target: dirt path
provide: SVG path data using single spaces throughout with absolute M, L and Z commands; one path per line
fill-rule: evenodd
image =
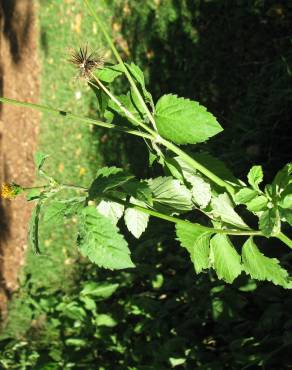
M 33 0 L 0 0 L 0 94 L 7 97 L 27 101 L 37 102 L 39 89 L 38 75 L 39 69 L 37 55 L 37 39 L 35 9 Z M 0 105 L 0 183 L 13 181 L 26 185 L 32 184 L 34 180 L 33 155 L 35 148 L 38 128 L 39 114 L 33 111 L 6 105 Z M 0 207 L 0 313 L 5 316 L 7 299 L 17 287 L 17 278 L 19 269 L 23 262 L 24 253 L 27 247 L 27 227 L 31 211 L 31 207 L 23 199 L 19 198 L 13 202 L 1 200 Z

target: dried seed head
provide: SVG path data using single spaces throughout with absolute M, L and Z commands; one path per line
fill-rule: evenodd
M 95 53 L 90 53 L 88 49 L 88 46 L 84 46 L 86 47 L 83 47 L 78 50 L 73 51 L 71 57 L 70 62 L 77 68 L 79 73 L 79 77 L 87 79 L 91 78 L 90 77 L 91 71 L 92 73 L 94 69 L 100 68 L 99 69 L 103 68 L 104 64 L 104 58 L 101 56 L 99 56 Z

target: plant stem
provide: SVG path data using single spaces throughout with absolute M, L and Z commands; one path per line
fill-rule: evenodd
M 170 150 L 178 155 L 187 163 L 200 172 L 212 181 L 220 186 L 225 188 L 231 195 L 235 195 L 235 191 L 232 185 L 229 184 L 216 175 L 198 162 L 187 154 L 177 146 L 174 144 L 162 138 L 161 137 L 160 142 L 160 143 Z
M 42 105 L 26 102 L 17 101 L 17 100 L 0 97 L 0 102 L 6 103 L 27 108 L 30 108 L 45 112 L 61 115 L 64 118 L 70 119 L 74 119 L 85 123 L 94 125 L 110 129 L 113 129 L 125 133 L 145 138 L 153 141 L 153 135 L 143 132 L 136 130 L 131 129 L 124 127 L 115 125 L 105 122 L 87 117 L 80 116 L 72 113 L 57 109 Z
M 273 236 L 280 240 L 284 243 L 290 248 L 292 249 L 292 241 L 289 237 L 284 234 L 285 233 L 280 232 L 279 234 Z
M 220 234 L 231 235 L 260 236 L 264 236 L 260 231 L 252 230 L 241 230 L 219 229 L 213 228 L 205 226 L 185 220 L 179 219 L 179 218 L 163 214 L 159 212 L 140 206 L 134 204 L 112 196 L 110 195 L 104 195 L 105 199 L 124 205 L 150 215 L 173 223 L 178 224 L 192 225 L 199 228 L 203 231 L 209 232 L 215 234 L 215 233 Z
M 92 72 L 91 75 L 99 86 L 111 99 L 126 115 L 129 119 L 133 121 L 138 125 L 144 128 L 144 130 L 151 134 L 155 133 L 145 124 L 136 118 L 129 110 L 125 108 L 122 104 L 106 87 Z M 89 83 L 96 87 L 96 85 L 89 81 Z
M 104 25 L 88 0 L 84 0 L 85 3 L 88 9 L 97 23 L 104 36 L 104 37 L 116 58 L 119 63 L 120 63 L 124 70 L 124 72 L 133 90 L 145 111 L 145 112 L 155 131 L 157 131 L 155 121 L 152 115 L 144 101 L 144 100 L 139 91 L 132 77 L 122 59 L 111 38 L 107 32 Z

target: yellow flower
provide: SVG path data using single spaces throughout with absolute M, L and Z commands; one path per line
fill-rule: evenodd
M 2 184 L 1 195 L 2 198 L 5 199 L 12 199 L 14 198 L 23 191 L 23 188 L 16 184 L 13 183 L 9 184 Z

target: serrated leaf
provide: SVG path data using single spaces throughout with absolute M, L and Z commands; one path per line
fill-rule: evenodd
M 67 205 L 63 203 L 55 201 L 54 202 L 50 202 L 50 204 L 45 208 L 44 215 L 44 221 L 47 222 L 52 222 L 52 221 L 56 224 L 62 223 L 64 219 L 66 210 L 67 210 Z
M 209 268 L 209 248 L 211 233 L 205 229 L 200 225 L 191 224 L 183 223 L 176 223 L 176 234 L 182 246 L 187 249 L 190 254 L 192 262 L 194 263 L 196 273 L 199 273 L 203 270 Z
M 253 212 L 257 212 L 265 210 L 267 208 L 268 200 L 265 196 L 261 195 L 256 197 L 249 202 L 247 204 L 247 209 Z
M 38 172 L 43 166 L 45 161 L 49 156 L 41 152 L 36 152 L 34 156 L 35 166 Z
M 161 97 L 157 103 L 156 106 L 155 120 L 158 131 L 161 136 L 177 144 L 193 144 L 203 142 L 207 140 L 211 137 L 217 134 L 223 130 L 213 115 L 206 110 L 207 109 L 197 102 L 184 98 L 180 98 L 175 95 L 169 94 Z
M 105 282 L 99 283 L 97 283 L 92 281 L 85 283 L 85 285 L 80 294 L 84 296 L 96 297 L 106 299 L 110 297 L 117 289 L 120 285 L 116 283 L 114 284 Z
M 279 227 L 279 216 L 277 210 L 274 208 L 266 210 L 262 213 L 259 219 L 259 228 L 263 233 L 266 236 L 271 236 L 273 233 L 278 231 Z
M 89 189 L 89 196 L 91 200 L 101 195 L 105 191 L 116 188 L 116 187 L 120 186 L 126 182 L 133 178 L 133 176 L 123 172 L 123 170 L 115 167 L 105 167 L 97 171 L 96 179 L 92 183 Z
M 35 254 L 41 254 L 39 246 L 39 221 L 42 204 L 40 200 L 36 205 L 32 213 L 29 226 L 29 242 Z
M 153 195 L 154 208 L 158 209 L 160 205 L 167 213 L 167 209 L 174 212 L 177 211 L 187 211 L 192 209 L 192 204 L 191 200 L 192 196 L 191 192 L 183 185 L 181 184 L 179 180 L 174 179 L 171 177 L 158 177 L 158 178 L 147 180 Z
M 130 252 L 128 248 L 127 243 L 123 237 L 119 232 L 118 228 L 107 218 L 102 215 L 92 206 L 88 206 L 82 210 L 80 218 L 79 232 L 78 245 L 80 252 L 85 256 L 89 258 L 91 262 L 96 263 L 98 266 L 111 269 L 120 269 L 134 267 L 134 265 L 130 257 Z
M 211 188 L 210 184 L 203 179 L 194 169 L 179 157 L 175 157 L 175 161 L 177 161 L 180 167 L 182 173 L 187 182 L 192 186 L 191 193 L 192 191 L 192 197 L 195 203 L 199 205 L 200 207 L 205 208 L 209 204 L 212 195 Z
M 142 233 L 146 230 L 148 223 L 149 219 L 149 215 L 133 208 L 127 208 L 125 212 L 125 216 L 124 217 L 125 223 L 128 229 L 135 238 L 139 239 Z M 135 204 L 139 206 L 146 207 L 145 203 L 138 200 L 132 197 L 130 199 L 130 203 Z
M 145 181 L 139 181 L 135 179 L 132 180 L 122 185 L 124 191 L 129 195 L 135 198 L 136 199 L 146 203 L 147 204 L 151 205 L 153 204 L 152 199 L 152 193 L 150 188 L 147 182 Z
M 274 284 L 286 287 L 288 280 L 288 272 L 279 265 L 279 261 L 275 258 L 269 258 L 263 255 L 259 250 L 252 238 L 249 238 L 243 246 L 242 251 L 242 258 L 244 270 L 253 278 L 259 280 L 267 280 L 273 282 Z
M 253 166 L 250 170 L 247 176 L 248 177 L 248 181 L 249 183 L 254 189 L 259 191 L 259 186 L 258 186 L 263 180 L 263 171 L 261 166 L 257 165 L 258 166 Z
M 235 211 L 232 203 L 230 198 L 227 193 L 222 193 L 224 194 L 221 194 L 216 197 L 212 198 L 211 204 L 213 209 L 213 212 L 215 216 L 220 218 L 222 221 L 240 228 L 244 229 L 249 228 L 248 226 L 242 219 Z
M 98 205 L 96 208 L 99 213 L 104 216 L 111 220 L 112 223 L 116 225 L 119 220 L 123 215 L 124 211 L 124 206 L 116 202 L 102 200 Z
M 211 247 L 211 251 L 213 256 L 213 266 L 217 274 L 218 278 L 223 280 L 231 284 L 240 274 L 242 270 L 241 259 L 239 254 L 237 253 L 230 240 L 226 235 L 218 234 L 212 238 L 210 243 Z
M 256 190 L 245 187 L 241 189 L 235 194 L 234 201 L 238 204 L 245 204 L 253 200 L 258 194 L 258 193 Z
M 123 68 L 120 63 L 116 65 L 110 66 L 105 67 L 101 69 L 96 70 L 96 72 L 94 73 L 98 79 L 106 83 L 111 83 L 119 76 L 123 73 Z

